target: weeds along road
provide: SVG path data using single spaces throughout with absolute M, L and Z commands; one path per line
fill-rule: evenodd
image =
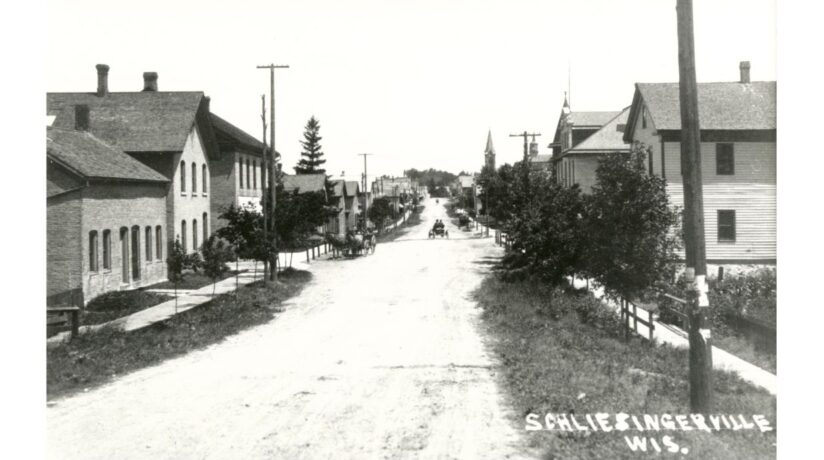
M 375 255 L 355 259 L 313 262 L 314 280 L 271 322 L 238 334 L 217 345 L 138 371 L 97 389 L 55 402 L 47 411 L 49 458 L 127 459 L 132 458 L 175 459 L 475 458 L 496 459 L 530 457 L 519 416 L 508 412 L 496 382 L 495 362 L 483 344 L 478 310 L 470 297 L 499 251 L 489 240 L 477 239 L 447 223 L 451 239 L 427 240 L 427 233 L 437 217 L 449 222 L 441 206 L 429 199 L 420 224 L 395 241 L 378 245 Z

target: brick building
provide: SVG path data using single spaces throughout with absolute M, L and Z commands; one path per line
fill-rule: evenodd
M 88 125 L 88 111 L 77 109 L 77 130 L 47 128 L 47 305 L 73 304 L 81 306 L 94 297 L 107 291 L 133 288 L 163 281 L 167 277 L 165 259 L 167 190 L 170 181 L 164 176 L 84 130 Z
M 143 90 L 131 92 L 110 92 L 108 88 L 108 65 L 97 65 L 98 83 L 97 92 L 51 93 L 47 94 L 47 115 L 53 118 L 53 127 L 75 129 L 75 111 L 82 110 L 88 115 L 85 130 L 114 148 L 125 153 L 159 173 L 168 180 L 166 190 L 166 239 L 167 244 L 179 238 L 186 252 L 196 251 L 210 233 L 211 205 L 209 194 L 211 183 L 210 162 L 219 159 L 220 153 L 209 116 L 209 99 L 201 92 L 158 92 L 157 74 L 149 71 L 143 74 Z
M 218 218 L 222 211 L 230 205 L 240 206 L 250 203 L 254 205 L 256 209 L 261 210 L 261 203 L 266 175 L 263 160 L 263 154 L 265 145 L 254 137 L 211 112 L 210 118 L 220 153 L 219 157 L 210 161 L 212 211 L 211 226 L 215 230 L 226 224 Z

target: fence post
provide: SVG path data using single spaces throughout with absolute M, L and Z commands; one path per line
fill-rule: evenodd
M 651 310 L 648 310 L 648 318 L 649 324 L 648 328 L 649 334 L 649 340 L 650 344 L 653 344 L 654 336 L 654 328 L 653 315 Z
M 625 341 L 629 341 L 630 337 L 629 326 L 629 311 L 626 300 L 622 298 L 622 301 L 623 309 L 625 313 L 624 319 Z
M 71 310 L 71 338 L 76 338 L 79 334 L 79 309 Z
M 634 326 L 634 330 L 636 334 L 638 333 L 637 326 L 638 323 L 637 308 L 636 304 L 633 303 L 632 305 L 633 309 L 633 316 Z

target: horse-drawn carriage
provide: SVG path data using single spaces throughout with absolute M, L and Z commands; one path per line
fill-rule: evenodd
M 442 222 L 438 221 L 429 232 L 428 238 L 433 239 L 437 237 L 444 237 L 449 238 L 449 234 L 445 227 L 445 226 Z
M 353 257 L 357 255 L 369 255 L 375 252 L 377 241 L 376 235 L 372 233 L 362 234 L 364 233 L 349 233 L 344 237 L 332 234 L 327 235 L 327 239 L 332 246 L 339 251 L 346 257 Z

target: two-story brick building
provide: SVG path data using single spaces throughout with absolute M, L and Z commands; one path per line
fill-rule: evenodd
M 750 81 L 748 61 L 740 64 L 741 79 L 737 82 L 698 83 L 698 103 L 701 143 L 705 233 L 708 264 L 775 264 L 776 258 L 776 81 Z M 629 143 L 639 142 L 650 148 L 649 171 L 666 179 L 671 200 L 675 206 L 683 206 L 683 182 L 681 172 L 681 129 L 679 83 L 637 83 L 623 139 Z
M 210 161 L 212 211 L 211 226 L 215 230 L 225 225 L 225 221 L 219 219 L 220 214 L 230 205 L 240 206 L 250 203 L 258 210 L 262 210 L 261 203 L 266 177 L 266 171 L 263 161 L 263 154 L 265 145 L 254 137 L 215 114 L 211 112 L 210 117 L 220 153 L 219 157 Z
M 53 117 L 53 127 L 75 129 L 75 110 L 86 110 L 88 117 L 87 131 L 116 149 L 125 153 L 164 176 L 168 181 L 166 193 L 166 241 L 170 243 L 176 239 L 180 240 L 186 252 L 196 251 L 210 233 L 210 162 L 219 158 L 220 153 L 212 128 L 209 112 L 209 99 L 201 92 L 158 92 L 157 73 L 144 72 L 143 90 L 131 92 L 110 92 L 108 88 L 108 65 L 98 65 L 98 86 L 96 92 L 52 93 L 47 94 L 47 115 Z

